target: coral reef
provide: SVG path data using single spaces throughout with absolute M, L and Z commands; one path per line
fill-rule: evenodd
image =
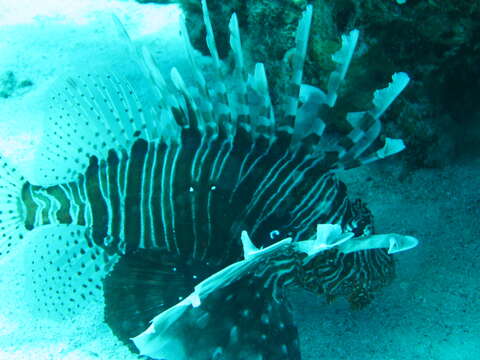
M 333 16 L 340 32 L 347 30 L 352 26 L 362 30 L 365 52 L 357 61 L 372 75 L 370 86 L 376 87 L 374 82 L 380 81 L 390 71 L 389 67 L 406 69 L 412 76 L 413 84 L 404 95 L 403 100 L 396 104 L 396 109 L 402 107 L 402 111 L 393 109 L 386 120 L 387 131 L 405 139 L 410 148 L 407 158 L 409 164 L 424 166 L 439 166 L 472 148 L 471 144 L 477 139 L 473 135 L 465 133 L 465 129 L 472 130 L 479 115 L 475 97 L 480 87 L 478 63 L 480 56 L 480 24 L 475 20 L 480 14 L 480 1 L 409 1 L 400 6 L 397 2 L 371 0 L 359 2 L 348 0 L 342 0 L 334 2 L 319 0 L 315 3 L 330 3 Z M 355 79 L 355 73 L 349 76 Z
M 366 94 L 379 87 L 394 69 L 403 68 L 412 75 L 413 83 L 385 119 L 386 135 L 404 138 L 410 150 L 403 158 L 412 166 L 439 166 L 459 155 L 471 151 L 478 142 L 478 120 L 480 113 L 476 104 L 476 95 L 480 89 L 480 69 L 477 65 L 480 59 L 480 23 L 474 20 L 480 16 L 480 1 L 450 0 L 441 2 L 436 0 L 403 2 L 378 0 L 355 1 L 351 0 L 233 1 L 226 3 L 222 1 L 209 0 L 213 25 L 219 44 L 227 44 L 228 30 L 224 20 L 236 11 L 239 16 L 247 62 L 264 62 L 268 69 L 273 101 L 280 102 L 277 97 L 282 91 L 278 88 L 286 75 L 284 53 L 293 46 L 295 25 L 307 2 L 313 4 L 314 10 L 311 43 L 304 74 L 305 82 L 317 86 L 324 86 L 329 72 L 332 68 L 331 55 L 339 48 L 338 35 L 359 27 L 362 33 L 361 47 L 352 62 L 349 79 L 345 84 L 343 98 L 351 110 L 364 108 L 371 100 Z M 205 52 L 204 33 L 199 2 L 191 0 L 178 0 L 187 15 L 187 23 L 194 46 Z M 227 55 L 227 47 L 218 49 L 222 57 Z

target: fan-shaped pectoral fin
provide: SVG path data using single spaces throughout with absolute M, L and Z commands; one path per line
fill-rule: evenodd
M 297 330 L 293 323 L 291 312 L 281 290 L 288 281 L 294 267 L 290 240 L 288 239 L 251 254 L 246 259 L 233 264 L 214 274 L 197 285 L 193 293 L 174 306 L 161 313 L 152 320 L 150 325 L 143 333 L 132 339 L 141 354 L 160 359 L 195 360 L 220 359 L 290 359 L 300 359 Z

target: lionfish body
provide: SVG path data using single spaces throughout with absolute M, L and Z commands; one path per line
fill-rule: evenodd
M 343 38 L 342 48 L 333 56 L 339 68 L 331 75 L 327 92 L 300 84 L 312 12 L 309 6 L 299 24 L 293 59 L 293 74 L 285 104 L 279 108 L 272 107 L 263 65 L 257 64 L 253 73 L 246 74 L 236 17 L 232 16 L 230 41 L 235 61 L 233 74 L 223 74 L 205 4 L 203 1 L 208 44 L 213 61 L 209 80 L 199 68 L 184 29 L 184 36 L 192 70 L 191 82 L 186 82 L 175 68 L 166 81 L 145 49 L 139 65 L 151 85 L 145 92 L 155 101 L 142 101 L 129 81 L 117 75 L 91 75 L 72 79 L 52 97 L 51 131 L 47 133 L 35 179 L 27 181 L 5 162 L 1 187 L 3 204 L 1 253 L 9 253 L 17 237 L 30 241 L 27 267 L 31 275 L 28 286 L 40 312 L 67 318 L 84 308 L 91 299 L 105 298 L 105 319 L 116 335 L 128 343 L 131 337 L 142 354 L 161 359 L 300 359 L 297 333 L 283 290 L 288 285 L 298 285 L 328 296 L 346 295 L 355 304 L 392 277 L 393 265 L 390 253 L 414 247 L 415 239 L 394 234 L 371 235 L 371 214 L 361 203 L 348 200 L 345 187 L 335 176 L 332 170 L 357 166 L 402 150 L 401 140 L 388 139 L 382 149 L 374 143 L 380 131 L 379 117 L 409 80 L 404 73 L 395 74 L 389 87 L 375 93 L 373 110 L 345 115 L 350 128 L 341 132 L 328 118 L 352 56 L 358 34 L 355 30 Z

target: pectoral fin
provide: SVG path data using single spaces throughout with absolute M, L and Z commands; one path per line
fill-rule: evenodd
M 174 306 L 164 311 L 154 318 L 147 330 L 132 339 L 142 355 L 146 355 L 154 358 L 172 360 L 251 359 L 273 360 L 300 359 L 297 330 L 293 322 L 292 315 L 282 290 L 291 281 L 297 265 L 290 239 L 286 239 L 261 250 L 245 252 L 246 258 L 219 271 L 198 284 L 190 295 Z

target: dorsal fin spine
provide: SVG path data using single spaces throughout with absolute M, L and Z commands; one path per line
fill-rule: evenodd
M 213 64 L 217 72 L 220 74 L 220 60 L 217 49 L 214 35 L 212 26 L 209 15 L 209 11 L 206 2 L 206 0 L 202 0 L 201 4 L 202 6 L 202 10 L 204 23 L 206 30 L 206 38 L 207 46 L 210 52 L 210 54 L 213 60 Z
M 285 111 L 285 119 L 286 123 L 279 124 L 279 131 L 285 130 L 289 133 L 293 133 L 294 124 L 294 120 L 297 113 L 298 101 L 303 74 L 303 68 L 305 60 L 309 34 L 312 18 L 312 14 L 313 10 L 311 5 L 307 5 L 306 11 L 303 14 L 298 26 L 294 44 L 296 44 L 293 55 L 293 71 L 291 81 L 288 89 L 286 106 Z
M 250 122 L 250 113 L 247 98 L 247 80 L 244 67 L 242 50 L 237 15 L 233 13 L 229 22 L 230 38 L 230 46 L 235 59 L 234 78 L 234 85 L 231 93 L 236 95 L 230 97 L 229 106 L 235 110 L 235 115 L 236 113 L 240 122 Z
M 188 59 L 191 66 L 196 84 L 198 87 L 202 96 L 208 97 L 208 93 L 206 87 L 206 81 L 204 76 L 202 72 L 199 67 L 194 54 L 194 50 L 191 43 L 186 26 L 183 14 L 180 19 L 180 25 L 181 35 L 184 40 L 184 47 L 187 54 Z
M 328 81 L 327 88 L 326 102 L 329 107 L 333 107 L 334 106 L 338 95 L 337 92 L 346 75 L 348 69 L 359 37 L 359 31 L 355 29 L 351 31 L 348 35 L 342 35 L 342 46 L 336 53 L 332 55 L 332 59 L 337 65 L 336 70 L 331 73 Z

